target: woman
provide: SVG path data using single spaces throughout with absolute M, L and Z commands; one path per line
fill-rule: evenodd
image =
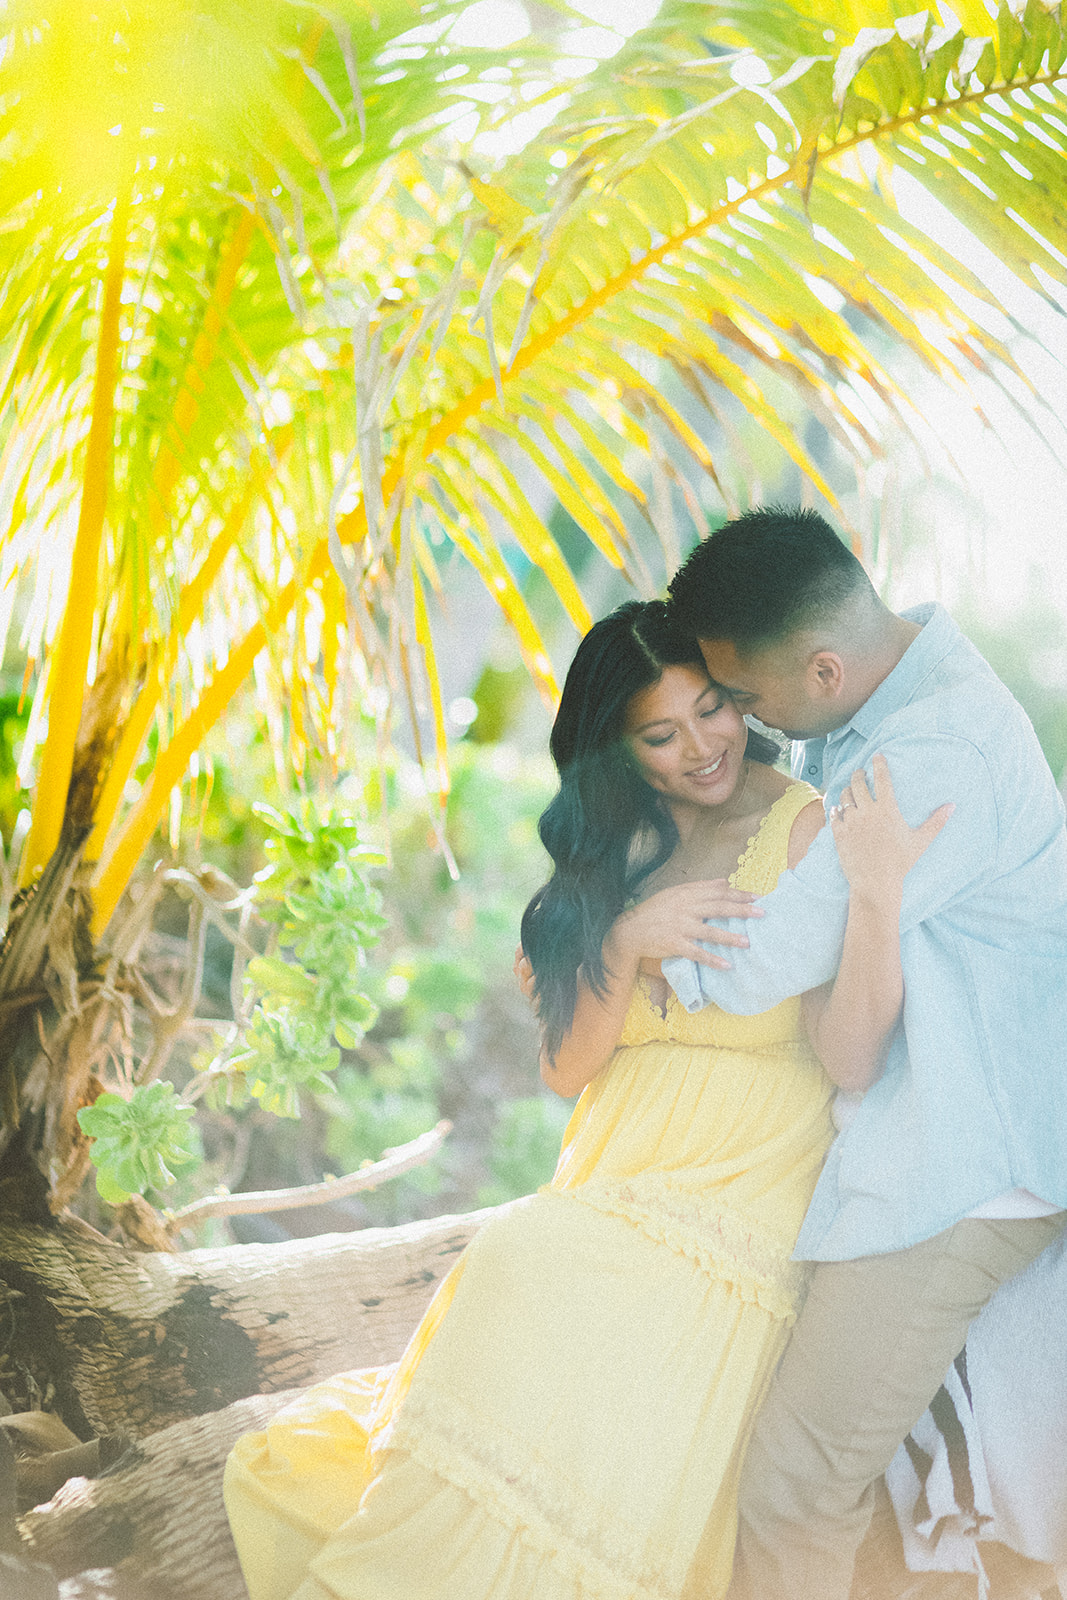
M 227 1501 L 252 1600 L 716 1600 L 730 1580 L 736 1475 L 750 1422 L 782 1349 L 804 1279 L 789 1255 L 831 1135 L 829 1079 L 804 1039 L 799 1000 L 749 1019 L 709 1010 L 690 1018 L 673 1000 L 653 965 L 668 954 L 724 962 L 703 947 L 704 918 L 758 916 L 754 900 L 800 857 L 824 820 L 816 793 L 774 772 L 775 746 L 755 735 L 707 674 L 694 643 L 673 633 L 661 603 L 625 605 L 590 631 L 571 665 L 551 741 L 562 784 L 541 825 L 556 872 L 525 913 L 522 932 L 544 1035 L 542 1074 L 562 1094 L 581 1093 L 552 1183 L 490 1221 L 444 1283 L 395 1371 L 344 1377 L 311 1390 L 265 1431 L 240 1441 L 227 1468 Z M 858 788 L 851 837 L 898 841 L 887 892 L 869 886 L 849 939 L 878 941 L 917 845 L 889 804 Z M 897 1003 L 891 952 L 885 971 L 847 981 L 878 996 L 851 1026 L 845 1065 L 855 1087 L 876 1072 L 887 1017 Z M 835 1005 L 858 1009 L 837 991 L 810 1001 L 812 1022 L 833 1065 Z M 745 942 L 737 926 L 722 933 L 725 946 Z

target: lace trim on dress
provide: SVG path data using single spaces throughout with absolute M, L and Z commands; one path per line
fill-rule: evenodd
M 640 1044 L 656 1038 L 657 1032 L 670 1015 L 681 1007 L 672 989 L 667 992 L 665 1008 L 661 1008 L 652 998 L 649 979 L 639 972 L 632 992 L 619 1041 L 621 1045 Z
M 424 1383 L 410 1392 L 385 1443 L 406 1452 L 423 1467 L 468 1495 L 475 1504 L 518 1537 L 567 1581 L 602 1600 L 672 1600 L 675 1591 L 664 1573 L 651 1570 L 634 1548 L 632 1525 L 582 1493 L 570 1480 L 500 1433 L 494 1435 L 483 1422 L 450 1396 Z
M 731 886 L 737 887 L 739 877 L 743 876 L 759 853 L 765 832 L 769 833 L 768 823 L 774 814 L 773 806 L 760 820 L 755 833 L 749 838 L 745 847 L 738 859 L 734 869 L 729 876 L 728 881 Z M 785 792 L 776 805 L 787 798 L 789 791 Z
M 649 1237 L 697 1264 L 710 1277 L 725 1284 L 742 1300 L 756 1305 L 791 1326 L 805 1295 L 811 1267 L 791 1259 L 790 1248 L 776 1236 L 744 1216 L 719 1207 L 708 1198 L 671 1183 L 661 1172 L 644 1172 L 623 1180 L 595 1176 L 565 1193 L 602 1212 L 629 1220 Z
M 755 833 L 749 840 L 729 878 L 731 886 L 748 888 L 758 893 L 769 892 L 786 866 L 789 836 L 796 817 L 809 803 L 822 797 L 807 782 L 793 782 L 763 816 Z M 752 868 L 759 863 L 758 881 L 742 881 L 752 877 Z

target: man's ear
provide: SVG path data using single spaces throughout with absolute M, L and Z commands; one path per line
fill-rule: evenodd
M 814 699 L 831 700 L 838 698 L 844 690 L 845 673 L 844 664 L 841 657 L 835 652 L 823 649 L 816 652 L 809 658 L 805 675 L 809 692 Z

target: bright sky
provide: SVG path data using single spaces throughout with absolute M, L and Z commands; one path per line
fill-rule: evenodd
M 660 0 L 570 0 L 571 9 L 596 26 L 563 29 L 564 41 L 577 37 L 583 48 L 575 53 L 600 57 L 610 54 L 636 29 L 649 23 L 659 10 Z M 457 41 L 483 44 L 490 48 L 503 47 L 528 35 L 531 26 L 529 17 L 519 0 L 474 0 L 449 35 Z M 601 32 L 608 35 L 603 39 L 596 38 Z
M 652 21 L 659 9 L 660 0 L 569 0 L 573 11 L 589 22 L 563 26 L 558 33 L 559 56 L 553 66 L 553 75 L 542 83 L 527 85 L 527 97 L 536 102 L 529 111 L 510 117 L 505 128 L 478 136 L 473 142 L 474 151 L 496 160 L 516 152 L 550 121 L 562 104 L 562 96 L 550 93 L 556 84 L 574 79 L 617 52 L 630 34 Z M 455 42 L 501 48 L 530 35 L 531 19 L 519 0 L 474 0 L 449 33 Z M 463 120 L 453 124 L 453 131 L 460 140 L 472 136 L 476 118 L 472 113 L 470 134 L 465 131 Z
M 963 498 L 943 493 L 930 495 L 930 514 L 936 521 L 937 571 L 915 569 L 908 578 L 909 589 L 937 582 L 941 597 L 951 606 L 975 557 L 975 510 L 984 515 L 983 585 L 990 615 L 1007 616 L 1021 604 L 1037 570 L 1045 576 L 1047 597 L 1067 609 L 1067 343 L 1067 317 L 1021 281 L 905 173 L 897 173 L 893 186 L 903 215 L 957 255 L 1002 302 L 1021 328 L 1011 343 L 1015 359 L 1037 394 L 1028 392 L 1024 381 L 1006 378 L 1011 394 L 980 378 L 972 380 L 967 395 L 946 396 L 943 387 L 930 382 L 928 393 L 913 397 L 937 422 L 937 435 L 946 442 L 977 505 L 970 512 Z M 1005 322 L 968 297 L 967 310 L 999 335 L 1007 331 Z M 1049 281 L 1045 291 L 1067 311 L 1067 294 Z M 894 594 L 895 602 L 904 606 L 921 595 Z M 975 413 L 977 404 L 987 413 L 992 433 Z

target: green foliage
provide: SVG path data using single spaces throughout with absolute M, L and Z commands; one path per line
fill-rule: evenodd
M 251 957 L 245 970 L 252 1009 L 213 1060 L 204 1059 L 180 1101 L 169 1082 L 135 1087 L 129 1097 L 107 1092 L 79 1115 L 80 1126 L 94 1141 L 91 1151 L 101 1198 L 114 1202 L 174 1183 L 171 1166 L 192 1161 L 197 1153 L 187 1128 L 201 1094 L 207 1092 L 212 1104 L 238 1108 L 252 1099 L 277 1117 L 299 1117 L 301 1090 L 328 1091 L 343 1050 L 356 1047 L 377 1018 L 379 1008 L 358 982 L 369 948 L 376 944 L 385 925 L 379 892 L 367 874 L 384 863 L 384 856 L 361 847 L 355 823 L 331 810 L 323 819 L 306 800 L 283 815 L 265 806 L 261 815 L 271 829 L 265 848 L 270 862 L 256 880 L 256 906 L 272 933 L 267 953 Z
M 299 1089 L 303 1087 L 325 1089 L 329 1087 L 329 1076 L 337 1067 L 341 1056 L 335 1047 L 323 1044 L 322 1032 L 312 1021 L 296 1013 L 296 1007 L 270 1010 L 258 1006 L 245 1035 L 246 1048 L 229 1061 L 230 1071 L 240 1076 L 230 1078 L 227 1085 L 227 1104 L 240 1105 L 246 1093 L 261 1102 L 265 1110 L 275 1115 L 296 1118 L 299 1114 Z
M 103 928 L 151 829 L 191 772 L 211 783 L 197 752 L 255 663 L 276 777 L 306 783 L 315 738 L 344 766 L 354 699 L 374 700 L 384 745 L 391 701 L 427 707 L 416 743 L 445 766 L 446 719 L 432 643 L 446 554 L 470 562 L 504 611 L 546 696 L 554 687 L 543 620 L 517 574 L 531 568 L 577 632 L 609 565 L 651 593 L 678 555 L 672 506 L 683 496 L 695 522 L 756 493 L 730 419 L 749 418 L 831 506 L 838 486 L 795 414 L 813 415 L 844 456 L 875 464 L 912 397 L 892 358 L 901 347 L 950 384 L 1017 379 L 993 288 L 897 213 L 893 180 L 903 172 L 979 236 L 1023 282 L 1057 294 L 1067 272 L 1064 182 L 1067 38 L 1057 8 L 958 1 L 959 28 L 898 0 L 838 1 L 738 0 L 727 9 L 673 0 L 609 62 L 566 81 L 550 31 L 496 52 L 450 39 L 465 0 L 306 3 L 199 0 L 170 11 L 136 0 L 111 18 L 52 0 L 17 0 L 0 39 L 3 404 L 0 408 L 0 635 L 18 622 L 36 674 L 26 764 L 61 721 L 47 710 L 85 692 L 84 666 L 66 681 L 53 662 L 77 503 L 109 506 L 99 601 L 73 587 L 67 617 L 92 614 L 96 676 L 83 724 L 76 792 L 99 795 L 95 908 Z M 243 1036 L 208 1072 L 227 1100 L 296 1115 L 302 1091 L 325 1097 L 338 1061 L 364 1080 L 342 1096 L 353 1152 L 444 1091 L 420 1062 L 461 1063 L 479 1000 L 508 964 L 536 847 L 530 817 L 498 807 L 501 783 L 461 762 L 450 803 L 450 834 L 465 875 L 453 885 L 419 842 L 387 975 L 353 982 L 381 931 L 380 910 L 335 823 L 332 843 L 305 819 L 279 819 L 278 853 L 262 886 L 273 942 L 247 969 L 255 1006 Z M 457 112 L 484 131 L 549 82 L 557 119 L 488 174 L 487 144 L 461 152 L 443 131 Z M 511 686 L 482 680 L 483 739 Z M 93 431 L 113 448 L 89 470 L 84 451 Z M 105 279 L 118 314 L 102 329 Z M 361 667 L 355 695 L 341 665 Z
M 19 748 L 25 735 L 29 712 L 29 706 L 18 692 L 0 693 L 0 833 L 6 840 L 12 837 L 18 815 L 26 807 L 27 795 L 19 784 L 16 772 Z
M 750 0 L 726 9 L 665 0 L 655 21 L 577 89 L 552 125 L 498 173 L 484 203 L 499 212 L 500 243 L 490 268 L 464 255 L 465 217 L 443 206 L 426 222 L 424 320 L 415 323 L 419 301 L 368 326 L 362 349 L 368 393 L 381 391 L 380 369 L 398 374 L 383 416 L 384 461 L 398 483 L 398 516 L 430 517 L 496 587 L 534 673 L 545 673 L 534 624 L 508 583 L 498 537 L 505 528 L 581 627 L 572 560 L 538 505 L 561 503 L 588 545 L 635 574 L 647 560 L 654 586 L 661 572 L 643 536 L 651 520 L 671 566 L 673 528 L 631 463 L 635 451 L 654 468 L 665 452 L 691 503 L 745 505 L 754 488 L 722 417 L 752 418 L 831 507 L 837 492 L 790 413 L 797 398 L 855 461 L 877 460 L 888 421 L 909 417 L 911 397 L 893 358 L 905 345 L 930 372 L 961 388 L 980 370 L 1001 377 L 1013 359 L 1003 340 L 988 333 L 993 290 L 899 213 L 892 197 L 895 170 L 922 184 L 1030 283 L 1063 278 L 1064 40 L 1056 17 L 1032 6 L 1020 20 L 1002 9 L 996 51 L 985 48 L 992 19 L 975 4 L 962 28 L 880 3 L 857 38 L 856 9 L 828 0 L 806 7 Z M 455 319 L 443 344 L 431 306 L 458 279 Z M 670 367 L 686 394 L 662 379 Z
M 304 778 L 308 747 L 343 749 L 348 722 L 347 669 L 378 629 L 346 631 L 344 586 L 326 551 L 363 397 L 353 374 L 352 333 L 380 302 L 390 307 L 413 290 L 422 266 L 406 213 L 438 205 L 417 164 L 432 149 L 456 205 L 472 201 L 446 129 L 461 118 L 468 137 L 525 107 L 521 86 L 544 81 L 553 52 L 533 33 L 499 51 L 454 32 L 468 0 L 343 0 L 325 7 L 302 0 L 192 0 L 174 8 L 137 0 L 100 12 L 60 0 L 13 0 L 0 19 L 0 212 L 0 364 L 0 644 L 15 630 L 32 666 L 24 686 L 30 718 L 23 773 L 58 739 L 47 700 L 76 705 L 87 685 L 77 662 L 64 682 L 51 662 L 64 610 L 91 623 L 98 695 L 85 717 L 80 751 L 100 833 L 90 855 L 112 873 L 93 888 L 100 933 L 158 819 L 169 810 L 172 837 L 178 830 L 176 790 L 197 789 L 206 771 L 193 755 L 265 649 L 267 665 L 253 675 L 269 720 L 275 779 Z M 99 592 L 69 579 L 80 505 L 107 501 L 108 532 L 99 565 Z M 397 175 L 405 205 L 378 207 L 376 196 Z M 86 456 L 94 394 L 103 450 Z M 408 624 L 382 632 L 407 652 Z M 133 769 L 152 738 L 158 746 L 147 771 Z M 118 309 L 101 330 L 101 305 Z M 44 787 L 55 807 L 59 784 Z
M 114 1205 L 150 1189 L 163 1190 L 175 1181 L 171 1168 L 198 1160 L 198 1143 L 192 1123 L 194 1108 L 179 1102 L 173 1085 L 164 1081 L 135 1087 L 128 1099 L 110 1091 L 99 1096 L 93 1105 L 78 1111 L 79 1126 L 92 1139 L 91 1154 L 96 1171 L 96 1186 L 101 1198 Z
M 221 1031 L 192 1058 L 190 1079 L 176 1066 L 181 1105 L 199 1108 L 209 1168 L 195 1181 L 181 1168 L 182 1204 L 216 1182 L 234 1183 L 230 1162 L 236 1125 L 252 1119 L 252 1187 L 297 1185 L 326 1170 L 350 1172 L 424 1132 L 443 1116 L 458 1117 L 456 1137 L 434 1161 L 359 1199 L 370 1221 L 386 1224 L 424 1212 L 432 1196 L 447 1185 L 451 1203 L 473 1205 L 485 1173 L 484 1134 L 488 1104 L 537 1084 L 534 1038 L 505 1038 L 501 1059 L 495 1031 L 491 1059 L 479 1060 L 484 1016 L 515 1002 L 511 966 L 521 910 L 544 873 L 535 822 L 552 789 L 551 767 L 544 755 L 520 757 L 516 747 L 465 744 L 457 748 L 446 825 L 460 871 L 454 880 L 433 845 L 416 765 L 398 755 L 372 773 L 362 798 L 351 776 L 341 787 L 345 799 L 270 808 L 250 798 L 270 780 L 262 765 L 223 766 L 200 821 L 208 856 L 229 875 L 248 876 L 249 858 L 267 863 L 255 876 L 250 913 L 269 936 L 243 966 L 244 1023 Z M 383 825 L 352 821 L 352 808 L 378 812 L 383 805 L 389 816 L 390 872 L 384 877 Z M 226 964 L 215 968 L 211 991 L 217 1004 L 233 991 Z M 123 1155 L 122 1118 L 112 1132 L 117 1159 Z M 463 1131 L 473 1097 L 479 1132 Z M 531 1160 L 529 1184 L 535 1184 L 545 1164 Z M 368 725 L 369 764 L 373 762 L 373 728 Z M 181 859 L 195 863 L 189 840 Z
M 441 958 L 435 949 L 405 963 L 409 983 L 405 998 L 405 1009 L 409 1019 L 418 1027 L 427 1020 L 445 1015 L 461 1020 L 468 1018 L 476 1010 L 484 989 L 484 977 L 472 962 Z M 404 966 L 397 966 L 393 972 L 404 972 Z
M 460 873 L 455 880 L 428 847 L 425 797 L 412 791 L 410 767 L 401 761 L 386 775 L 393 866 L 388 882 L 390 922 L 374 965 L 366 973 L 366 987 L 380 1008 L 380 1018 L 358 1050 L 347 1055 L 329 1092 L 314 1096 L 325 1118 L 324 1145 L 328 1161 L 347 1172 L 424 1131 L 443 1115 L 456 1119 L 456 1131 L 436 1160 L 360 1198 L 371 1221 L 384 1226 L 425 1212 L 428 1198 L 447 1186 L 450 1205 L 474 1205 L 484 1169 L 484 1122 L 487 1098 L 505 1108 L 516 1077 L 523 1089 L 536 1083 L 536 1044 L 491 1021 L 514 996 L 512 962 L 522 908 L 544 873 L 535 822 L 551 790 L 550 766 L 544 756 L 520 760 L 515 747 L 463 744 L 456 750 L 446 824 Z
M 166 742 L 139 814 L 121 815 L 131 767 L 109 785 L 101 825 L 125 844 L 97 905 L 109 915 L 142 840 L 190 769 L 189 757 L 256 660 L 278 768 L 301 777 L 315 735 L 340 750 L 350 722 L 339 663 L 356 659 L 393 700 L 428 708 L 420 744 L 445 765 L 446 720 L 432 647 L 443 543 L 475 568 L 517 632 L 527 666 L 550 695 L 553 677 L 540 622 L 513 576 L 518 557 L 534 565 L 578 631 L 607 562 L 650 592 L 677 555 L 669 497 L 676 488 L 699 516 L 747 501 L 755 485 L 729 434 L 735 417 L 750 417 L 831 506 L 838 491 L 790 408 L 819 417 L 843 454 L 870 466 L 912 398 L 891 357 L 903 347 L 951 384 L 1015 376 L 993 289 L 898 214 L 893 177 L 904 172 L 982 238 L 1023 282 L 1045 289 L 1064 280 L 1065 37 L 1057 8 L 960 3 L 944 19 L 893 0 L 858 8 L 839 0 L 744 0 L 725 8 L 672 0 L 610 60 L 570 78 L 550 26 L 498 51 L 461 43 L 463 0 L 383 0 L 383 4 L 192 3 L 164 17 L 146 0 L 85 23 L 53 0 L 18 0 L 0 50 L 0 90 L 11 114 L 0 162 L 5 218 L 0 348 L 10 369 L 0 421 L 0 505 L 11 508 L 10 534 L 0 534 L 0 590 L 17 571 L 34 593 L 24 634 L 38 673 L 32 732 L 42 733 L 63 560 L 52 541 L 74 524 L 88 401 L 96 373 L 103 264 L 116 197 L 129 197 L 116 358 L 114 452 L 105 483 L 112 534 L 96 646 L 124 709 L 134 701 Z M 492 171 L 487 140 L 461 150 L 445 130 L 508 131 L 509 116 L 550 82 L 557 118 Z M 559 503 L 574 523 L 573 547 L 542 508 Z M 110 736 L 83 748 L 112 753 Z
M 376 945 L 387 922 L 381 913 L 382 893 L 368 880 L 367 870 L 387 864 L 385 855 L 359 847 L 357 824 L 333 813 L 320 822 L 309 802 L 283 817 L 266 805 L 256 808 L 274 829 L 265 843 L 270 865 L 257 875 L 259 913 L 276 927 L 278 949 L 291 951 L 294 959 L 283 962 L 262 958 L 249 966 L 248 977 L 263 992 L 263 1005 L 275 998 L 298 1003 L 308 1022 L 346 1049 L 355 1048 L 376 1018 L 376 1006 L 354 986 L 354 974 L 365 965 L 367 950 Z
M 532 1096 L 513 1100 L 502 1107 L 492 1141 L 489 1162 L 493 1180 L 478 1191 L 478 1205 L 493 1206 L 532 1192 L 551 1179 L 557 1162 L 562 1137 L 573 1108 L 560 1099 Z
M 408 1142 L 432 1127 L 439 1117 L 437 1099 L 442 1067 L 427 1037 L 392 1039 L 372 1064 L 346 1065 L 339 1070 L 333 1091 L 322 1103 L 329 1117 L 324 1144 L 326 1157 L 346 1173 L 379 1158 L 383 1151 Z M 364 1197 L 373 1220 L 385 1225 L 401 1220 L 414 1198 L 436 1194 L 442 1178 L 440 1159 L 435 1159 Z
M 1056 781 L 1062 784 L 1067 774 L 1067 628 L 1061 607 L 1050 600 L 1035 582 L 1027 601 L 1009 620 L 998 624 L 980 618 L 980 614 L 965 612 L 960 621 L 964 630 L 1028 713 Z
M 377 1017 L 377 1005 L 357 984 L 357 978 L 385 926 L 380 891 L 368 880 L 367 871 L 385 864 L 385 856 L 360 847 L 356 823 L 332 811 L 322 820 L 307 800 L 284 815 L 266 806 L 256 808 L 272 829 L 265 846 L 270 863 L 256 878 L 258 912 L 273 929 L 270 952 L 249 961 L 245 978 L 258 998 L 244 1034 L 244 1048 L 229 1057 L 226 1079 L 228 1104 L 239 1104 L 248 1094 L 275 1115 L 297 1117 L 300 1088 L 327 1089 L 343 1049 L 355 1049 Z

